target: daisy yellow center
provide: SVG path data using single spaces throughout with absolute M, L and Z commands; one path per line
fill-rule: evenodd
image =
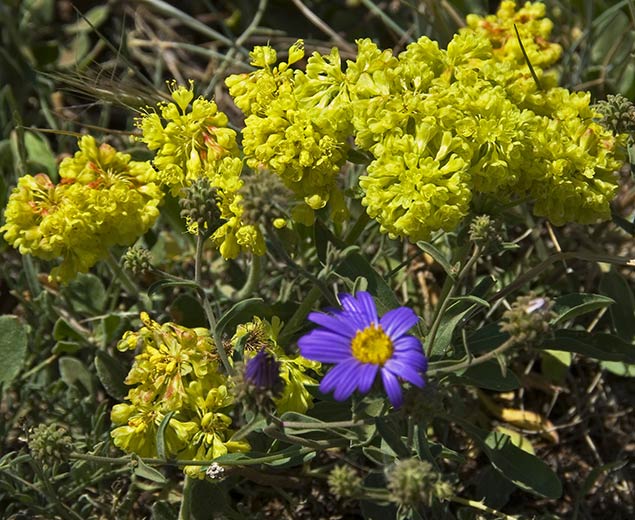
M 383 330 L 381 326 L 374 323 L 362 330 L 357 332 L 351 343 L 352 352 L 353 356 L 363 363 L 370 363 L 379 365 L 383 365 L 392 356 L 394 348 L 391 339 Z

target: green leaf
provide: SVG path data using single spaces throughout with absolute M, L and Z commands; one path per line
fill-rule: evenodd
M 383 449 L 377 446 L 370 445 L 368 446 L 362 446 L 362 452 L 367 459 L 379 466 L 382 467 L 386 466 L 394 462 L 396 458 L 394 454 L 390 450 Z
M 139 457 L 133 456 L 133 461 L 136 463 L 133 469 L 133 473 L 138 477 L 142 478 L 161 484 L 166 484 L 167 480 L 162 473 L 158 470 L 150 466 L 143 462 Z
M 166 453 L 165 434 L 166 429 L 168 426 L 170 421 L 176 412 L 173 410 L 166 414 L 162 420 L 157 430 L 156 437 L 157 454 L 159 459 L 167 459 Z
M 436 336 L 434 342 L 432 356 L 441 356 L 448 351 L 456 328 L 467 315 L 480 305 L 488 306 L 489 304 L 483 299 L 495 284 L 495 279 L 489 275 L 480 280 L 480 281 L 468 295 L 459 298 L 447 308 L 442 319 Z M 470 349 L 473 354 L 475 352 L 470 343 Z M 498 333 L 498 325 L 496 329 Z
M 541 346 L 546 349 L 578 353 L 588 357 L 604 361 L 614 361 L 623 362 L 631 364 L 635 363 L 635 346 L 613 335 L 602 333 L 591 333 L 579 330 L 560 329 L 555 331 L 554 337 L 546 339 Z
M 618 336 L 625 341 L 632 342 L 635 340 L 635 298 L 631 289 L 627 281 L 618 272 L 611 271 L 602 275 L 599 286 L 601 292 L 614 300 L 617 304 L 611 306 L 609 310 L 613 325 Z
M 564 382 L 564 380 L 568 372 L 572 360 L 572 356 L 571 352 L 552 350 L 546 350 L 542 351 L 541 362 L 541 373 L 551 380 L 558 383 Z
M 291 446 L 277 453 L 278 454 L 284 454 L 284 456 L 278 460 L 266 463 L 267 466 L 279 468 L 286 467 L 292 467 L 301 465 L 315 458 L 316 452 L 303 453 L 303 446 Z
M 543 461 L 515 446 L 508 435 L 498 432 L 487 432 L 473 425 L 467 421 L 459 420 L 461 425 L 469 435 L 473 438 L 489 459 L 493 467 L 514 484 L 523 490 L 552 499 L 558 499 L 562 493 L 562 485 L 558 477 Z
M 53 338 L 58 341 L 63 340 L 73 340 L 83 342 L 85 338 L 84 338 L 83 334 L 79 332 L 74 328 L 63 318 L 58 318 L 54 324 L 53 333 Z
M 106 304 L 107 296 L 106 291 L 102 282 L 97 276 L 90 274 L 79 274 L 65 289 L 67 296 L 76 312 L 80 314 L 94 315 L 103 313 Z
M 107 393 L 112 397 L 121 401 L 124 399 L 128 392 L 128 387 L 123 383 L 128 373 L 126 367 L 117 359 L 105 352 L 97 350 L 95 360 L 95 365 L 97 376 Z
M 481 388 L 502 392 L 514 390 L 520 388 L 520 382 L 517 377 L 511 370 L 507 369 L 504 375 L 499 363 L 494 359 L 474 366 L 467 369 L 461 374 L 452 376 L 451 381 L 460 383 L 466 385 L 472 385 Z
M 76 386 L 76 383 L 80 383 L 86 390 L 89 394 L 93 394 L 94 388 L 92 374 L 80 360 L 69 356 L 59 357 L 58 363 L 61 379 L 69 386 Z
M 173 287 L 180 287 L 197 288 L 198 286 L 195 282 L 187 280 L 182 280 L 162 279 L 150 285 L 147 291 L 148 297 L 155 293 L 166 288 Z
M 356 280 L 360 276 L 364 277 L 368 282 L 368 291 L 377 298 L 380 313 L 402 306 L 396 297 L 392 288 L 387 284 L 382 275 L 379 274 L 365 257 L 359 253 L 355 252 L 347 256 L 347 258 L 339 264 L 336 270 L 337 273 L 348 278 L 352 281 Z
M 0 383 L 9 383 L 14 380 L 22 368 L 26 359 L 27 349 L 27 334 L 25 326 L 14 316 L 5 315 L 0 317 L 0 359 L 3 361 L 0 364 Z
M 101 5 L 93 8 L 81 15 L 81 18 L 76 22 L 65 27 L 65 31 L 69 34 L 76 34 L 76 33 L 92 31 L 104 23 L 108 18 L 110 11 L 110 7 L 107 5 Z
M 80 350 L 82 346 L 78 342 L 74 341 L 67 341 L 63 340 L 56 342 L 52 349 L 52 354 L 74 354 Z
M 417 247 L 432 257 L 444 270 L 449 277 L 454 280 L 457 274 L 456 269 L 451 265 L 449 260 L 434 246 L 428 242 L 420 241 L 416 243 Z
M 29 162 L 41 165 L 45 171 L 51 178 L 55 179 L 57 172 L 57 164 L 55 156 L 52 151 L 48 142 L 45 138 L 33 132 L 25 131 L 24 136 L 24 142 Z
M 377 431 L 387 446 L 391 450 L 386 452 L 385 448 L 382 450 L 391 455 L 393 454 L 402 459 L 407 458 L 411 456 L 411 451 L 404 443 L 401 438 L 401 432 L 396 420 L 395 416 L 385 416 L 376 418 L 376 423 Z
M 621 362 L 609 361 L 604 361 L 599 365 L 604 369 L 616 375 L 624 377 L 635 377 L 635 364 L 629 364 Z
M 121 336 L 121 331 L 124 320 L 119 314 L 113 314 L 109 314 L 101 320 L 96 332 L 96 334 L 103 348 L 105 348 L 113 341 Z
M 500 324 L 496 322 L 494 323 L 490 323 L 480 328 L 468 336 L 467 343 L 471 354 L 474 355 L 490 351 L 499 346 L 509 338 L 509 334 L 500 330 Z
M 431 353 L 431 357 L 442 356 L 448 351 L 456 328 L 466 315 L 473 309 L 476 304 L 463 301 L 459 301 L 449 306 L 445 312 L 441 320 Z
M 556 316 L 552 323 L 556 324 L 570 320 L 581 315 L 605 308 L 615 303 L 613 299 L 606 296 L 596 294 L 576 293 L 561 296 L 556 299 L 553 309 Z

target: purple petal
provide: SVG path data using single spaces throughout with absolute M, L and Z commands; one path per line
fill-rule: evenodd
M 355 390 L 359 384 L 359 373 L 356 367 L 355 369 L 350 372 L 348 378 L 342 378 L 339 383 L 336 387 L 333 396 L 337 401 L 343 401 L 350 397 L 350 396 Z
M 358 380 L 358 388 L 359 392 L 363 394 L 367 393 L 370 389 L 376 377 L 379 367 L 375 364 L 367 363 L 362 365 L 359 369 Z
M 422 345 L 421 341 L 417 338 L 413 336 L 409 335 L 404 335 L 393 341 L 393 345 L 396 352 L 413 351 L 422 352 Z
M 393 340 L 398 338 L 404 334 L 417 323 L 419 319 L 412 309 L 405 307 L 399 307 L 399 308 L 391 310 L 382 316 L 380 323 L 384 331 Z
M 351 359 L 343 362 L 333 367 L 323 378 L 320 384 L 320 390 L 324 393 L 328 393 L 339 386 L 341 384 L 351 379 L 356 367 L 359 365 L 359 361 L 352 357 Z
M 410 349 L 405 351 L 394 351 L 391 359 L 393 359 L 398 362 L 412 367 L 424 373 L 427 368 L 427 359 L 421 350 L 414 350 Z
M 339 363 L 351 357 L 351 345 L 349 340 L 331 332 L 319 329 L 310 332 L 298 340 L 298 345 L 301 355 L 306 358 L 325 363 Z
M 344 319 L 342 319 L 341 314 L 331 316 L 327 314 L 319 312 L 310 312 L 307 318 L 310 321 L 340 335 L 351 338 L 355 335 L 357 330 L 352 323 Z
M 357 293 L 357 297 L 347 294 L 340 294 L 339 296 L 344 310 L 343 314 L 353 320 L 358 330 L 362 330 L 367 327 L 373 322 L 378 323 L 379 321 L 374 303 L 371 296 L 364 291 Z
M 382 370 L 381 373 L 383 384 L 389 399 L 393 407 L 397 408 L 401 406 L 403 399 L 401 388 L 397 379 L 389 370 Z
M 384 370 L 388 371 L 394 375 L 402 378 L 416 386 L 421 388 L 425 384 L 420 372 L 417 368 L 401 360 L 393 358 L 385 362 Z

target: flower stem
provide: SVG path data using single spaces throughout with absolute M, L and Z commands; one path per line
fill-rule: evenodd
M 197 292 L 205 313 L 218 355 L 222 363 L 226 373 L 230 375 L 234 375 L 234 370 L 230 363 L 221 338 L 217 330 L 217 320 L 207 295 L 202 285 L 202 271 L 204 244 L 209 235 L 199 234 L 197 237 L 195 259 L 195 282 L 198 288 Z
M 191 509 L 192 485 L 193 483 L 191 477 L 186 475 L 184 480 L 183 489 L 183 493 L 182 500 L 180 506 L 178 520 L 190 520 L 191 516 Z
M 444 289 L 444 295 L 436 313 L 429 333 L 426 339 L 427 347 L 426 356 L 430 357 L 434 349 L 434 342 L 440 326 L 443 317 L 452 297 L 462 281 L 480 257 L 481 247 L 476 245 L 470 257 L 461 270 L 454 281 L 450 277 L 446 278 L 446 284 L 449 284 Z
M 252 255 L 252 260 L 249 266 L 249 270 L 246 282 L 240 290 L 235 293 L 235 300 L 242 300 L 249 297 L 254 293 L 258 286 L 260 279 L 262 261 L 262 257 L 256 255 Z
M 510 338 L 497 347 L 497 348 L 478 357 L 469 359 L 455 364 L 451 364 L 447 366 L 442 366 L 437 368 L 431 367 L 427 372 L 428 375 L 433 375 L 437 373 L 454 372 L 469 368 L 471 367 L 485 362 L 496 357 L 515 345 L 517 343 L 515 338 Z

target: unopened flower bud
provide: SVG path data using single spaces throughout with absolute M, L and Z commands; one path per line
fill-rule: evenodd
M 533 295 L 519 297 L 512 305 L 512 307 L 504 313 L 501 327 L 501 331 L 507 332 L 516 343 L 535 344 L 540 342 L 548 333 L 550 329 L 550 321 L 556 316 L 551 310 L 552 303 L 550 299 L 542 297 L 536 297 Z
M 502 242 L 502 237 L 500 236 L 499 229 L 489 215 L 479 215 L 474 218 L 471 223 L 469 229 L 469 237 L 471 241 L 485 249 L 494 250 L 498 248 Z
M 334 495 L 339 498 L 345 498 L 358 496 L 362 490 L 362 479 L 352 467 L 344 465 L 340 466 L 336 466 L 329 474 L 328 479 L 329 488 Z
M 135 275 L 143 274 L 153 269 L 150 250 L 140 247 L 130 247 L 125 253 L 123 257 L 123 267 Z
M 434 471 L 430 463 L 414 458 L 397 461 L 389 470 L 387 476 L 388 487 L 392 500 L 399 505 L 405 507 L 414 507 L 420 504 L 431 506 L 433 499 L 444 500 L 451 496 L 453 492 L 451 484 L 443 480 L 440 474 Z
M 217 189 L 211 185 L 209 179 L 205 177 L 201 177 L 183 190 L 183 195 L 179 202 L 181 209 L 180 216 L 185 219 L 188 224 L 188 230 L 203 235 L 209 236 L 222 224 L 221 213 L 219 206 L 220 199 Z
M 602 116 L 599 122 L 605 127 L 616 133 L 631 133 L 635 132 L 635 105 L 629 100 L 621 94 L 615 95 L 608 95 L 606 101 L 600 101 L 592 107 Z
M 68 458 L 73 446 L 72 438 L 66 429 L 60 426 L 53 424 L 48 425 L 40 424 L 30 433 L 28 441 L 29 448 L 34 459 L 38 460 L 44 468 L 49 468 L 61 463 L 68 462 Z
M 247 362 L 245 369 L 245 380 L 259 390 L 263 390 L 270 391 L 273 397 L 281 394 L 283 387 L 283 382 L 280 376 L 280 364 L 272 354 L 263 349 Z

